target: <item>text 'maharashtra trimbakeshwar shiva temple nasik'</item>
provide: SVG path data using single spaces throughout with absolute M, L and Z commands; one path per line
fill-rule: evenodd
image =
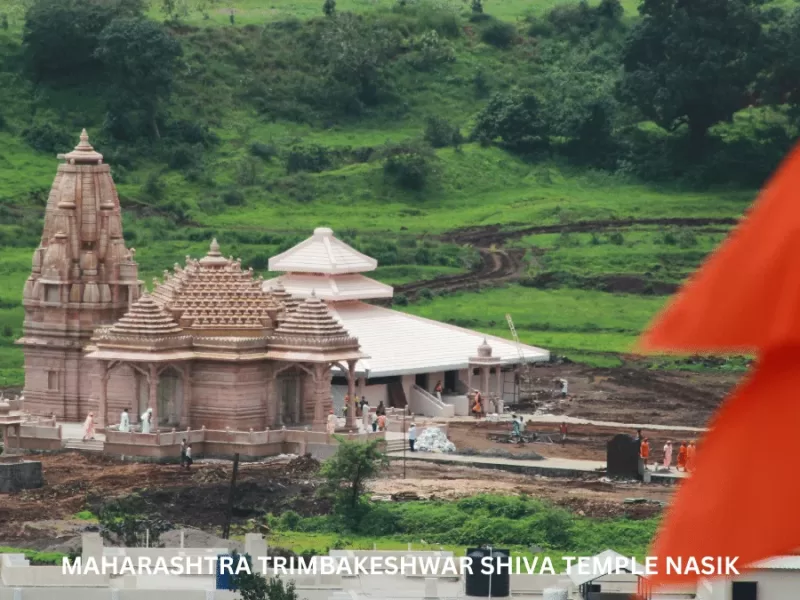
M 459 401 L 470 388 L 507 400 L 514 394 L 514 364 L 548 359 L 548 352 L 378 306 L 365 301 L 392 297 L 393 289 L 361 274 L 375 269 L 378 263 L 337 239 L 329 228 L 317 228 L 310 238 L 269 261 L 270 271 L 284 274 L 266 282 L 232 258 L 225 257 L 214 239 L 206 256 L 174 265 L 148 293 L 139 278 L 134 249 L 125 248 L 120 205 L 109 166 L 90 144 L 84 130 L 77 148 L 63 156 L 49 195 L 40 247 L 33 253 L 32 270 L 23 291 L 25 372 L 24 410 L 34 415 L 55 416 L 60 421 L 81 421 L 92 410 L 100 427 L 114 425 L 123 408 L 130 408 L 133 422 L 150 407 L 154 423 L 162 428 L 255 429 L 301 426 L 323 429 L 330 409 L 340 409 L 345 395 L 365 397 L 371 405 L 410 406 L 413 413 L 446 416 L 458 413 Z M 430 392 L 439 380 L 447 392 L 441 400 Z

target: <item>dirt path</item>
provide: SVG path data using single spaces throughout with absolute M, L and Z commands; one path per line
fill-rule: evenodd
M 488 247 L 492 244 L 502 244 L 509 240 L 532 234 L 561 233 L 584 233 L 634 226 L 706 227 L 711 226 L 732 226 L 738 223 L 737 219 L 727 218 L 664 218 L 660 219 L 628 219 L 583 221 L 553 225 L 523 227 L 514 229 L 496 225 L 471 227 L 454 230 L 441 236 L 444 241 L 462 244 L 470 244 L 481 247 Z
M 501 250 L 491 250 L 487 248 L 476 248 L 481 256 L 481 264 L 475 269 L 466 274 L 438 277 L 433 279 L 414 282 L 396 287 L 394 292 L 404 294 L 409 297 L 413 298 L 423 289 L 428 289 L 437 293 L 458 291 L 477 288 L 488 283 L 498 283 L 518 278 L 522 270 L 524 251 L 519 249 Z

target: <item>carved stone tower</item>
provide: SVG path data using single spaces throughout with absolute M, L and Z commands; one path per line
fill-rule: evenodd
M 60 164 L 48 198 L 41 241 L 32 258 L 32 272 L 25 284 L 22 298 L 25 311 L 23 337 L 17 342 L 24 346 L 25 364 L 25 410 L 38 415 L 55 415 L 61 419 L 72 421 L 80 420 L 97 407 L 91 406 L 90 364 L 82 357 L 96 327 L 112 324 L 123 316 L 131 303 L 139 298 L 141 287 L 132 250 L 127 250 L 123 238 L 119 200 L 109 167 L 89 143 L 84 129 L 77 147 L 67 155 L 58 155 L 67 162 Z

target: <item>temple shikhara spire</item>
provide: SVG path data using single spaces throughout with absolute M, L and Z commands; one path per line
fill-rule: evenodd
M 132 302 L 138 299 L 141 286 L 132 252 L 126 248 L 123 237 L 119 198 L 108 166 L 90 144 L 87 133 L 83 129 L 78 146 L 63 157 L 65 162 L 60 164 L 48 198 L 41 241 L 32 258 L 32 272 L 25 284 L 23 295 L 25 314 L 23 336 L 19 342 L 24 346 L 26 376 L 24 393 L 28 411 L 43 414 L 52 414 L 65 419 L 81 419 L 88 410 L 90 387 L 89 369 L 83 351 L 96 327 L 112 323 L 123 316 Z

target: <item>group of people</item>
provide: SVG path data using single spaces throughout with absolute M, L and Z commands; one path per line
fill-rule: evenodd
M 383 401 L 380 401 L 376 409 L 374 416 L 371 415 L 369 404 L 363 395 L 356 407 L 357 413 L 363 420 L 363 425 L 365 432 L 371 428 L 373 432 L 381 431 L 385 431 L 387 426 L 386 415 L 386 408 Z M 337 426 L 337 419 L 334 410 L 331 408 L 328 418 L 326 427 L 327 433 L 332 435 L 335 431 Z M 346 419 L 350 400 L 349 395 L 345 395 L 344 404 L 342 411 L 342 416 Z
M 693 440 L 689 442 L 682 442 L 678 450 L 676 467 L 678 471 L 682 470 L 689 473 L 693 472 L 695 468 L 696 458 L 696 442 Z M 642 436 L 641 430 L 637 430 L 640 447 L 640 456 L 646 470 L 650 457 L 650 446 L 649 439 Z M 672 465 L 674 449 L 673 444 L 671 440 L 667 440 L 663 448 L 663 467 L 670 471 Z
M 83 428 L 84 432 L 82 438 L 84 442 L 95 439 L 96 427 L 94 417 L 94 413 L 90 412 L 84 422 Z M 151 433 L 152 427 L 152 416 L 153 412 L 152 408 L 148 408 L 141 416 L 140 421 L 140 433 Z M 132 431 L 129 413 L 130 408 L 124 408 L 121 414 L 118 431 L 123 432 L 128 432 Z

